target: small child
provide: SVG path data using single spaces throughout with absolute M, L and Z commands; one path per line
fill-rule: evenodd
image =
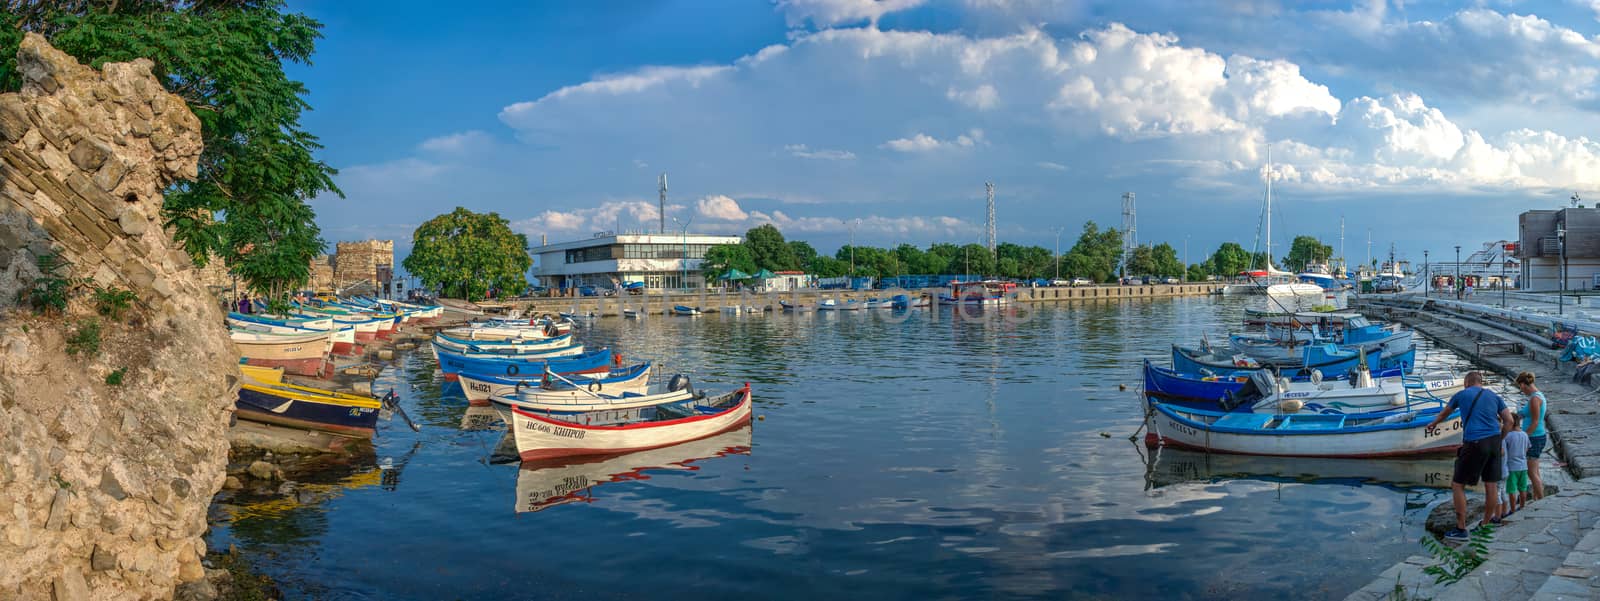
M 1531 441 L 1522 427 L 1522 415 L 1514 412 L 1512 416 L 1514 429 L 1504 434 L 1502 439 L 1503 453 L 1506 459 L 1504 489 L 1508 500 L 1503 517 L 1521 509 L 1525 506 L 1527 494 L 1530 490 L 1527 455 Z

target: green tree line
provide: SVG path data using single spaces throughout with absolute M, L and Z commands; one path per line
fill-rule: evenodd
M 788 241 L 771 223 L 748 230 L 742 243 L 710 247 L 701 266 L 706 277 L 713 281 L 735 269 L 749 275 L 764 269 L 772 271 L 799 270 L 820 277 L 858 276 L 891 277 L 902 275 L 949 275 L 966 274 L 1024 280 L 1080 277 L 1103 283 L 1116 281 L 1123 267 L 1122 233 L 1114 228 L 1101 229 L 1093 220 L 1084 224 L 1076 241 L 1058 257 L 1051 249 L 1000 242 L 992 256 L 982 244 L 935 243 L 924 249 L 907 243 L 890 248 L 857 245 L 840 247 L 832 256 L 820 254 L 806 241 Z M 1225 242 L 1203 261 L 1186 266 L 1173 246 L 1165 242 L 1136 247 L 1127 259 L 1127 275 L 1187 278 L 1191 281 L 1205 280 L 1208 276 L 1230 276 L 1265 265 L 1267 253 L 1251 253 L 1235 242 Z M 1332 249 L 1311 236 L 1299 236 L 1280 265 L 1300 269 L 1309 261 L 1327 261 Z

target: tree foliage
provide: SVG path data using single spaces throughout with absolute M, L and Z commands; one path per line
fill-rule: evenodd
M 405 269 L 423 282 L 424 286 L 438 291 L 444 296 L 474 300 L 483 299 L 490 290 L 520 294 L 527 286 L 525 275 L 532 264 L 525 235 L 512 232 L 509 221 L 494 213 L 479 214 L 458 206 L 454 211 L 433 218 L 419 226 L 414 232 L 412 253 L 402 262 Z
M 255 293 L 279 299 L 309 279 L 309 261 L 325 247 L 307 200 L 325 192 L 340 194 L 331 178 L 337 171 L 312 156 L 321 145 L 299 125 L 300 112 L 308 109 L 305 86 L 284 74 L 285 62 L 309 64 L 322 24 L 304 15 L 284 12 L 281 0 L 75 0 L 60 2 L 13 2 L 0 5 L 0 18 L 15 26 L 0 34 L 0 91 L 15 91 L 21 86 L 15 58 L 22 31 L 43 33 L 58 48 L 97 69 L 105 63 L 150 58 L 154 64 L 153 72 L 169 91 L 182 97 L 201 122 L 204 146 L 197 180 L 177 184 L 167 191 L 163 213 L 168 228 L 198 264 L 204 265 L 212 254 L 221 256 Z
M 750 251 L 756 267 L 751 273 L 765 268 L 772 271 L 791 270 L 798 268 L 793 248 L 785 241 L 781 232 L 770 223 L 747 230 L 743 243 Z
M 1081 277 L 1088 278 L 1096 282 L 1114 282 L 1118 265 L 1122 258 L 1122 234 L 1113 227 L 1101 231 L 1093 220 L 1085 223 L 1078 240 L 1063 258 L 1063 277 Z
M 1207 261 L 1211 264 L 1211 274 L 1223 276 L 1234 276 L 1251 268 L 1252 258 L 1251 254 L 1235 242 L 1224 242 Z
M 736 269 L 747 274 L 752 274 L 759 270 L 752 251 L 748 245 L 741 243 L 737 244 L 722 244 L 710 247 L 707 251 L 701 265 L 705 279 L 709 282 L 714 281 Z
M 1314 236 L 1301 235 L 1294 238 L 1289 254 L 1284 258 L 1283 264 L 1286 269 L 1304 270 L 1307 264 L 1319 262 L 1325 263 L 1330 260 L 1333 250 L 1331 246 L 1324 244 Z

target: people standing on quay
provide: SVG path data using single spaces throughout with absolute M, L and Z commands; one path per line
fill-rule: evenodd
M 1466 374 L 1464 380 L 1465 388 L 1451 397 L 1445 406 L 1425 429 L 1431 431 L 1448 416 L 1459 409 L 1462 421 L 1463 443 L 1457 453 L 1452 481 L 1452 501 L 1458 526 L 1445 534 L 1446 538 L 1460 540 L 1468 539 L 1465 486 L 1476 485 L 1481 479 L 1485 489 L 1485 510 L 1482 523 L 1486 524 L 1499 513 L 1499 484 L 1502 479 L 1501 466 L 1501 434 L 1511 428 L 1511 410 L 1499 395 L 1483 387 L 1483 375 L 1479 372 L 1473 371 Z
M 1547 444 L 1548 439 L 1544 421 L 1545 409 L 1547 405 L 1545 396 L 1536 386 L 1534 373 L 1523 371 L 1514 380 L 1516 387 L 1528 398 L 1521 408 L 1522 428 L 1529 439 L 1527 458 L 1529 481 L 1532 500 L 1543 499 L 1544 489 L 1540 473 L 1539 460 Z
M 1508 501 L 1501 513 L 1501 519 L 1525 507 L 1529 486 L 1528 456 L 1529 438 L 1525 432 L 1520 429 L 1522 415 L 1513 413 L 1512 418 L 1512 425 L 1503 436 L 1502 449 L 1505 456 L 1505 493 Z

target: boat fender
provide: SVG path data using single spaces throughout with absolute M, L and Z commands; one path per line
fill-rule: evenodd
M 617 367 L 621 367 L 623 363 L 623 359 L 620 353 L 615 353 L 614 351 L 612 359 L 613 365 Z
M 669 379 L 668 388 L 669 392 L 687 391 L 692 394 L 694 392 L 691 381 L 686 375 L 680 374 L 675 374 Z
M 1288 392 L 1290 388 L 1290 379 L 1283 376 L 1279 376 L 1276 382 L 1278 390 L 1280 394 Z
M 1280 412 L 1285 413 L 1298 413 L 1304 406 L 1303 402 L 1297 399 L 1288 399 L 1280 402 L 1279 407 Z
M 598 379 L 592 379 L 587 387 L 590 392 L 599 392 L 603 391 L 603 383 Z
M 1310 381 L 1314 384 L 1320 384 L 1323 380 L 1323 375 L 1321 371 L 1317 369 L 1312 369 L 1309 376 Z

